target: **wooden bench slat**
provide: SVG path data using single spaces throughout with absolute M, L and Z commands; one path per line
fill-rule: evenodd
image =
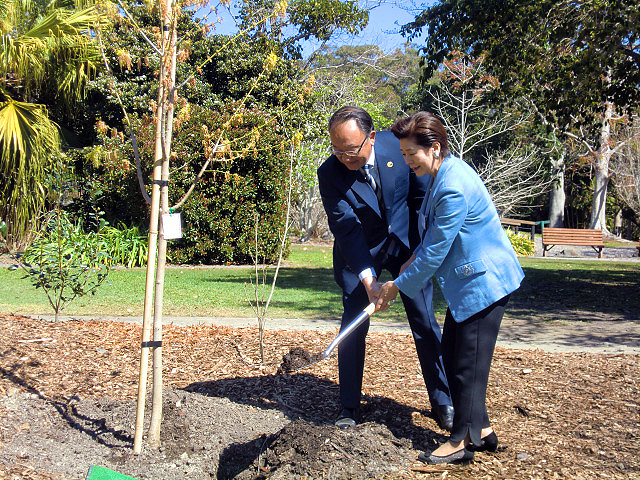
M 590 236 L 584 235 L 586 236 L 574 235 L 558 235 L 554 234 L 552 235 L 545 235 L 544 234 L 543 239 L 584 239 L 592 240 L 593 239 L 598 240 L 602 240 L 602 236 L 601 235 L 597 236 Z
M 568 234 L 583 235 L 602 235 L 602 230 L 598 230 L 582 229 L 584 230 L 576 229 L 572 229 L 550 228 L 544 228 L 542 233 L 551 234 L 560 234 L 564 235 Z
M 602 238 L 586 237 L 563 237 L 553 236 L 549 236 L 543 238 L 543 243 L 548 243 L 552 241 L 585 241 L 590 242 L 594 241 L 598 243 L 603 243 Z
M 502 224 L 515 225 L 519 226 L 520 225 L 536 225 L 536 222 L 524 220 L 506 218 L 501 216 L 500 220 Z
M 568 233 L 566 234 L 562 233 L 546 233 L 548 234 L 543 234 L 543 236 L 548 237 L 571 238 L 602 238 L 602 234 L 590 234 Z
M 543 256 L 545 256 L 547 250 L 556 245 L 592 246 L 598 250 L 599 256 L 601 259 L 604 245 L 602 230 L 590 229 L 545 228 L 544 228 L 542 231 Z
M 586 236 L 572 235 L 557 235 L 553 234 L 555 235 L 544 235 L 543 238 L 546 239 L 571 239 L 598 240 L 602 240 L 602 236 L 590 236 L 584 235 Z

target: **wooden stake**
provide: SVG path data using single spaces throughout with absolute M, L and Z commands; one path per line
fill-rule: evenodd
M 162 80 L 165 85 L 164 114 L 159 123 L 162 129 L 161 140 L 162 144 L 161 193 L 161 202 L 160 209 L 162 214 L 169 214 L 169 172 L 174 114 L 176 69 L 177 55 L 176 49 L 177 41 L 177 18 L 172 9 L 172 0 L 168 0 L 163 23 L 163 30 L 167 31 L 168 26 L 171 33 L 168 42 L 167 56 L 162 60 L 169 63 L 163 72 L 168 73 L 168 78 Z M 154 447 L 160 447 L 160 438 L 162 415 L 162 329 L 164 286 L 167 246 L 168 245 L 161 226 L 159 240 L 157 269 L 155 286 L 153 332 L 153 383 L 152 410 L 148 438 L 149 444 Z
M 159 88 L 156 112 L 156 140 L 154 158 L 151 210 L 148 241 L 148 255 L 146 275 L 141 348 L 140 366 L 137 399 L 136 421 L 134 439 L 134 454 L 140 454 L 142 447 L 142 437 L 144 425 L 144 416 L 149 353 L 151 333 L 151 313 L 156 262 L 160 196 L 161 171 L 162 163 L 162 149 L 160 121 L 162 117 L 162 99 L 164 95 L 164 90 L 161 82 Z

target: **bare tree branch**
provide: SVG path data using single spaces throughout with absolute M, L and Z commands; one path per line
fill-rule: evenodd
M 479 174 L 488 190 L 497 209 L 503 215 L 514 209 L 528 204 L 551 187 L 553 179 L 546 176 L 546 166 L 537 157 L 539 153 L 535 148 L 525 152 L 521 145 L 517 145 L 508 151 L 493 154 L 487 153 L 486 157 L 487 161 L 483 166 L 477 169 Z
M 101 55 L 107 72 L 111 77 L 108 83 L 110 89 L 112 93 L 116 98 L 122 110 L 126 122 L 130 132 L 136 167 L 136 172 L 139 185 L 143 197 L 149 206 L 151 203 L 151 198 L 146 190 L 142 174 L 140 158 L 135 133 L 132 125 L 118 90 L 112 85 L 113 78 L 111 69 L 105 53 L 103 44 L 99 29 L 95 31 L 99 43 Z
M 614 180 L 615 188 L 617 195 L 624 204 L 634 212 L 640 218 L 640 118 L 637 114 L 632 120 L 621 128 L 619 132 L 616 132 L 615 137 L 624 146 L 617 150 L 610 163 L 610 170 Z

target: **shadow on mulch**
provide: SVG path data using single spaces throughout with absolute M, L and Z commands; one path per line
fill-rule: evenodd
M 69 427 L 83 433 L 91 438 L 99 444 L 112 448 L 121 447 L 125 445 L 133 445 L 133 436 L 129 435 L 124 432 L 109 428 L 106 424 L 104 418 L 96 418 L 82 414 L 76 410 L 75 404 L 80 400 L 78 396 L 73 395 L 67 398 L 63 401 L 49 398 L 41 392 L 32 384 L 12 371 L 0 367 L 0 376 L 17 386 L 21 387 L 31 394 L 55 409 L 63 420 L 67 423 Z M 22 365 L 14 365 L 14 370 L 18 370 Z M 31 362 L 32 366 L 35 362 Z
M 225 397 L 235 403 L 243 404 L 262 409 L 278 410 L 293 421 L 301 420 L 319 427 L 330 425 L 334 430 L 333 423 L 339 412 L 339 387 L 335 382 L 306 373 L 290 375 L 281 374 L 251 377 L 226 378 L 213 381 L 196 382 L 184 387 L 186 391 L 212 397 Z M 362 395 L 359 424 L 370 423 L 384 425 L 397 439 L 406 439 L 414 450 L 425 450 L 438 444 L 446 438 L 441 434 L 422 426 L 415 425 L 414 417 L 419 414 L 428 416 L 431 412 L 420 410 L 397 402 L 389 398 L 378 396 Z M 222 478 L 230 478 L 253 463 L 269 443 L 273 440 L 263 436 L 249 442 L 231 445 L 220 456 L 220 471 L 225 473 Z

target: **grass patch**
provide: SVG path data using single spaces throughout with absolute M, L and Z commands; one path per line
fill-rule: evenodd
M 582 310 L 630 316 L 637 319 L 640 308 L 640 296 L 637 292 L 640 281 L 640 263 L 587 260 L 543 259 L 524 257 L 520 259 L 526 276 L 520 289 L 513 294 L 509 309 L 535 312 L 554 310 Z M 248 283 L 252 267 L 196 268 L 175 268 L 167 269 L 164 304 L 164 314 L 168 316 L 252 317 L 254 312 L 246 300 L 255 294 Z M 285 267 L 281 269 L 269 312 L 269 318 L 339 318 L 342 312 L 341 293 L 333 279 L 331 246 L 294 246 Z M 74 301 L 61 313 L 69 315 L 142 315 L 145 277 L 145 268 L 114 269 L 95 295 L 83 297 Z M 21 272 L 1 268 L 0 273 L 0 313 L 51 314 L 51 309 L 43 292 L 34 289 Z M 398 303 L 394 308 L 375 317 L 381 320 L 405 321 L 403 307 Z M 437 286 L 434 293 L 434 307 L 440 321 L 444 315 L 446 304 Z M 382 282 L 390 278 L 383 275 Z
M 607 314 L 626 315 L 636 319 L 640 318 L 640 297 L 637 293 L 640 282 L 640 262 L 611 262 L 595 260 L 568 260 L 564 259 L 544 260 L 529 257 L 519 259 L 525 273 L 525 277 L 519 290 L 514 293 L 511 307 L 541 311 L 562 310 L 578 310 L 598 312 Z
M 633 247 L 637 246 L 637 242 L 622 241 L 610 240 L 605 240 L 604 243 L 605 247 Z

